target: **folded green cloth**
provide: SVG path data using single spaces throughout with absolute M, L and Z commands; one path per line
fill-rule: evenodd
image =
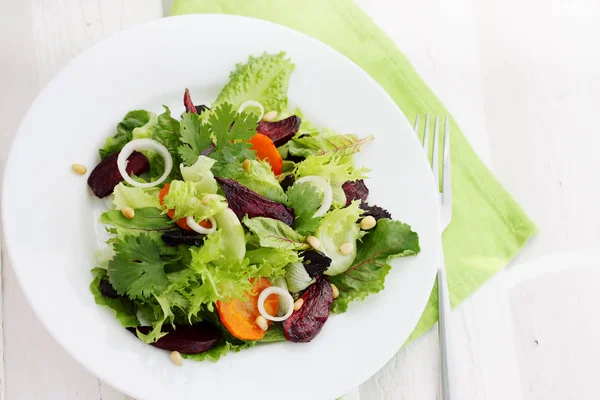
M 430 90 L 392 40 L 365 14 L 353 0 L 175 0 L 171 11 L 172 15 L 198 13 L 219 13 L 249 16 L 285 25 L 309 35 L 338 50 L 367 72 L 388 92 L 410 121 L 414 121 L 415 115 L 436 114 L 443 116 L 450 115 L 438 98 Z M 455 121 L 451 119 L 452 143 L 453 219 L 443 238 L 449 288 L 452 306 L 457 305 L 471 294 L 496 272 L 505 266 L 522 248 L 537 229 L 521 208 L 499 183 L 474 152 Z M 438 320 L 437 287 L 433 291 L 425 310 L 409 341 L 427 331 Z

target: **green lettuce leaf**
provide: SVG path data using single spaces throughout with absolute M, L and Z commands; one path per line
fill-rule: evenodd
M 200 193 L 217 193 L 218 186 L 213 174 L 211 170 L 216 161 L 215 160 L 205 156 L 199 156 L 197 160 L 193 165 L 188 167 L 182 166 L 181 169 L 181 173 L 184 181 L 197 183 L 196 188 Z
M 361 234 L 360 228 L 357 222 L 363 211 L 359 207 L 360 201 L 355 201 L 347 207 L 340 209 L 336 209 L 326 214 L 316 232 L 315 236 L 320 240 L 322 252 L 332 259 L 331 265 L 325 272 L 326 275 L 336 275 L 345 271 L 350 267 L 356 256 L 356 243 Z M 350 243 L 352 251 L 348 254 L 342 254 L 339 250 L 342 244 Z
M 111 298 L 102 295 L 100 288 L 101 279 L 105 279 L 107 271 L 101 268 L 95 268 L 91 271 L 94 276 L 95 277 L 90 285 L 90 289 L 94 297 L 96 304 L 105 306 L 111 309 L 116 313 L 116 317 L 124 327 L 135 327 L 139 326 L 139 322 L 136 316 L 135 304 L 129 299 L 125 297 Z
M 270 165 L 267 161 L 252 160 L 247 172 L 240 168 L 240 169 L 236 175 L 231 177 L 239 183 L 245 186 L 251 190 L 271 200 L 282 203 L 286 202 L 287 198 L 282 188 L 274 174 Z
M 315 186 L 307 182 L 302 183 L 297 183 L 290 187 L 287 192 L 288 204 L 294 211 L 295 217 L 293 227 L 297 232 L 303 235 L 309 235 L 315 232 L 320 223 L 322 218 L 313 216 L 321 205 L 322 201 L 322 195 L 316 190 Z
M 100 158 L 103 159 L 108 156 L 118 152 L 122 149 L 125 144 L 132 140 L 132 133 L 134 129 L 146 125 L 150 120 L 154 114 L 145 110 L 134 110 L 127 113 L 122 121 L 117 126 L 117 132 L 114 136 L 107 138 L 103 146 L 99 151 Z
M 144 233 L 137 236 L 126 236 L 115 241 L 114 245 L 115 255 L 109 263 L 108 273 L 109 281 L 119 295 L 126 295 L 132 299 L 142 299 L 153 296 L 159 296 L 167 287 L 168 282 L 159 250 L 159 243 L 151 238 L 148 234 Z
M 230 75 L 230 81 L 222 90 L 218 96 L 215 105 L 228 102 L 237 110 L 244 101 L 251 100 L 257 101 L 263 105 L 266 112 L 274 110 L 279 112 L 286 111 L 288 107 L 288 99 L 287 94 L 289 79 L 295 67 L 282 51 L 278 54 L 264 54 L 258 57 L 250 56 L 247 64 L 238 64 L 235 69 Z
M 176 228 L 174 221 L 166 215 L 159 209 L 154 207 L 139 208 L 135 210 L 134 218 L 130 219 L 124 217 L 120 210 L 113 210 L 103 213 L 99 219 L 102 224 L 114 227 L 108 232 L 121 236 L 136 236 L 142 233 L 159 235 L 165 232 Z
M 350 157 L 340 156 L 330 153 L 322 156 L 311 155 L 297 165 L 296 177 L 315 176 L 319 176 L 324 178 L 330 183 L 333 193 L 333 205 L 337 207 L 343 207 L 346 202 L 346 196 L 341 186 L 347 181 L 352 181 L 366 178 L 367 169 L 363 168 L 356 169 Z
M 163 200 L 163 206 L 169 210 L 174 210 L 174 220 L 189 216 L 193 216 L 198 220 L 202 220 L 221 212 L 227 208 L 227 204 L 226 199 L 222 196 L 213 194 L 208 201 L 204 200 L 207 204 L 203 204 L 203 199 L 206 192 L 202 192 L 208 186 L 200 182 L 196 182 L 173 180 L 167 194 Z
M 212 312 L 215 301 L 243 297 L 244 293 L 251 289 L 250 278 L 254 276 L 253 271 L 245 262 L 240 263 L 222 253 L 223 243 L 228 240 L 221 229 L 206 237 L 203 247 L 197 248 L 191 248 L 192 261 L 189 267 L 200 277 L 201 285 L 191 289 L 189 294 L 190 306 L 189 312 L 190 316 L 195 315 L 205 307 Z
M 328 155 L 338 157 L 344 157 L 359 152 L 363 145 L 373 140 L 373 136 L 369 136 L 365 138 L 360 138 L 356 135 L 352 134 L 337 134 L 325 129 L 322 134 L 314 136 L 295 137 L 289 142 L 288 151 L 291 155 L 307 157 L 311 155 L 320 156 L 324 156 Z
M 363 300 L 366 296 L 383 290 L 385 277 L 391 269 L 389 262 L 392 258 L 418 254 L 420 250 L 418 236 L 409 226 L 400 222 L 386 219 L 380 219 L 375 227 L 363 240 L 358 246 L 357 254 L 352 266 L 342 274 L 329 277 L 330 282 L 334 283 L 339 288 L 340 296 L 334 301 L 332 311 L 338 313 L 346 311 L 350 302 L 356 300 Z
M 150 207 L 161 208 L 158 197 L 159 189 L 155 187 L 150 188 L 130 187 L 121 182 L 115 187 L 113 192 L 114 196 L 113 205 L 116 210 L 120 210 L 125 207 L 130 207 L 135 209 L 139 208 Z
M 137 336 L 146 343 L 152 343 L 166 335 L 167 333 L 161 331 L 164 324 L 168 320 L 173 324 L 174 315 L 172 311 L 173 305 L 166 296 L 158 296 L 154 295 L 155 303 L 156 304 L 148 303 L 152 309 L 152 314 L 145 314 L 149 318 L 154 317 L 154 319 L 150 319 L 152 324 L 153 329 L 148 334 L 144 334 L 137 330 Z M 155 307 L 157 303 L 158 307 Z
M 269 279 L 281 276 L 285 274 L 285 268 L 287 264 L 298 262 L 299 258 L 298 253 L 292 250 L 287 250 L 279 248 L 274 248 L 264 247 L 253 250 L 247 251 L 246 254 L 249 264 L 258 266 L 258 270 L 254 273 L 258 276 L 264 277 Z
M 244 349 L 252 347 L 257 342 L 242 342 L 238 344 L 234 344 L 226 340 L 222 340 L 218 345 L 211 349 L 205 352 L 197 354 L 181 354 L 184 358 L 196 361 L 203 361 L 208 360 L 213 362 L 217 362 L 220 358 L 224 356 L 230 352 L 238 352 Z
M 301 250 L 306 249 L 310 246 L 305 243 L 305 237 L 299 234 L 283 222 L 274 219 L 262 217 L 249 218 L 246 216 L 243 220 L 244 225 L 259 238 L 260 246 L 267 247 L 277 248 L 285 250 Z

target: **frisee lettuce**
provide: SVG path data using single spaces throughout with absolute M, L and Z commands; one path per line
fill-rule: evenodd
M 227 203 L 225 197 L 202 191 L 207 187 L 201 182 L 196 182 L 172 180 L 168 193 L 163 200 L 163 206 L 169 210 L 174 210 L 174 219 L 178 219 L 189 216 L 194 216 L 197 220 L 202 220 L 213 216 L 227 208 Z M 212 194 L 209 198 L 203 197 L 207 194 Z

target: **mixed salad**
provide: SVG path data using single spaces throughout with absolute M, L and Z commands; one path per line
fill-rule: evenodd
M 355 166 L 351 156 L 373 139 L 313 127 L 298 110 L 289 110 L 287 88 L 294 66 L 284 53 L 250 57 L 246 64 L 238 64 L 213 104 L 195 106 L 187 89 L 184 95 L 185 112 L 177 119 L 166 106 L 160 115 L 144 110 L 130 111 L 118 125 L 116 134 L 108 138 L 99 152 L 101 160 L 89 176 L 88 183 L 95 196 L 106 199 L 110 209 L 99 217 L 110 237 L 105 248 L 99 252 L 90 287 L 97 303 L 111 308 L 122 325 L 144 342 L 172 352 L 178 364 L 182 357 L 216 361 L 228 352 L 241 350 L 262 342 L 309 342 L 318 335 L 331 313 L 344 313 L 351 302 L 383 289 L 391 258 L 418 254 L 418 236 L 408 225 L 393 220 L 388 211 L 367 201 L 369 191 L 364 181 L 369 170 Z

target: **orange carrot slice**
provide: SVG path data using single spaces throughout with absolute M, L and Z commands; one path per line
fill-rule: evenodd
M 256 155 L 259 160 L 263 160 L 267 161 L 270 165 L 275 175 L 280 175 L 282 168 L 282 160 L 281 156 L 278 151 L 273 142 L 270 138 L 262 134 L 256 133 L 249 141 L 253 144 L 251 149 L 256 151 Z
M 269 281 L 265 278 L 251 279 L 253 286 L 252 291 L 246 294 L 245 299 L 232 299 L 228 301 L 217 301 L 217 309 L 221 322 L 232 335 L 238 339 L 254 341 L 262 339 L 266 333 L 256 323 L 256 318 L 261 315 L 258 309 L 258 298 L 262 290 L 270 286 Z M 279 299 L 277 295 L 271 295 L 265 301 L 265 311 L 271 315 L 276 315 L 279 305 Z

